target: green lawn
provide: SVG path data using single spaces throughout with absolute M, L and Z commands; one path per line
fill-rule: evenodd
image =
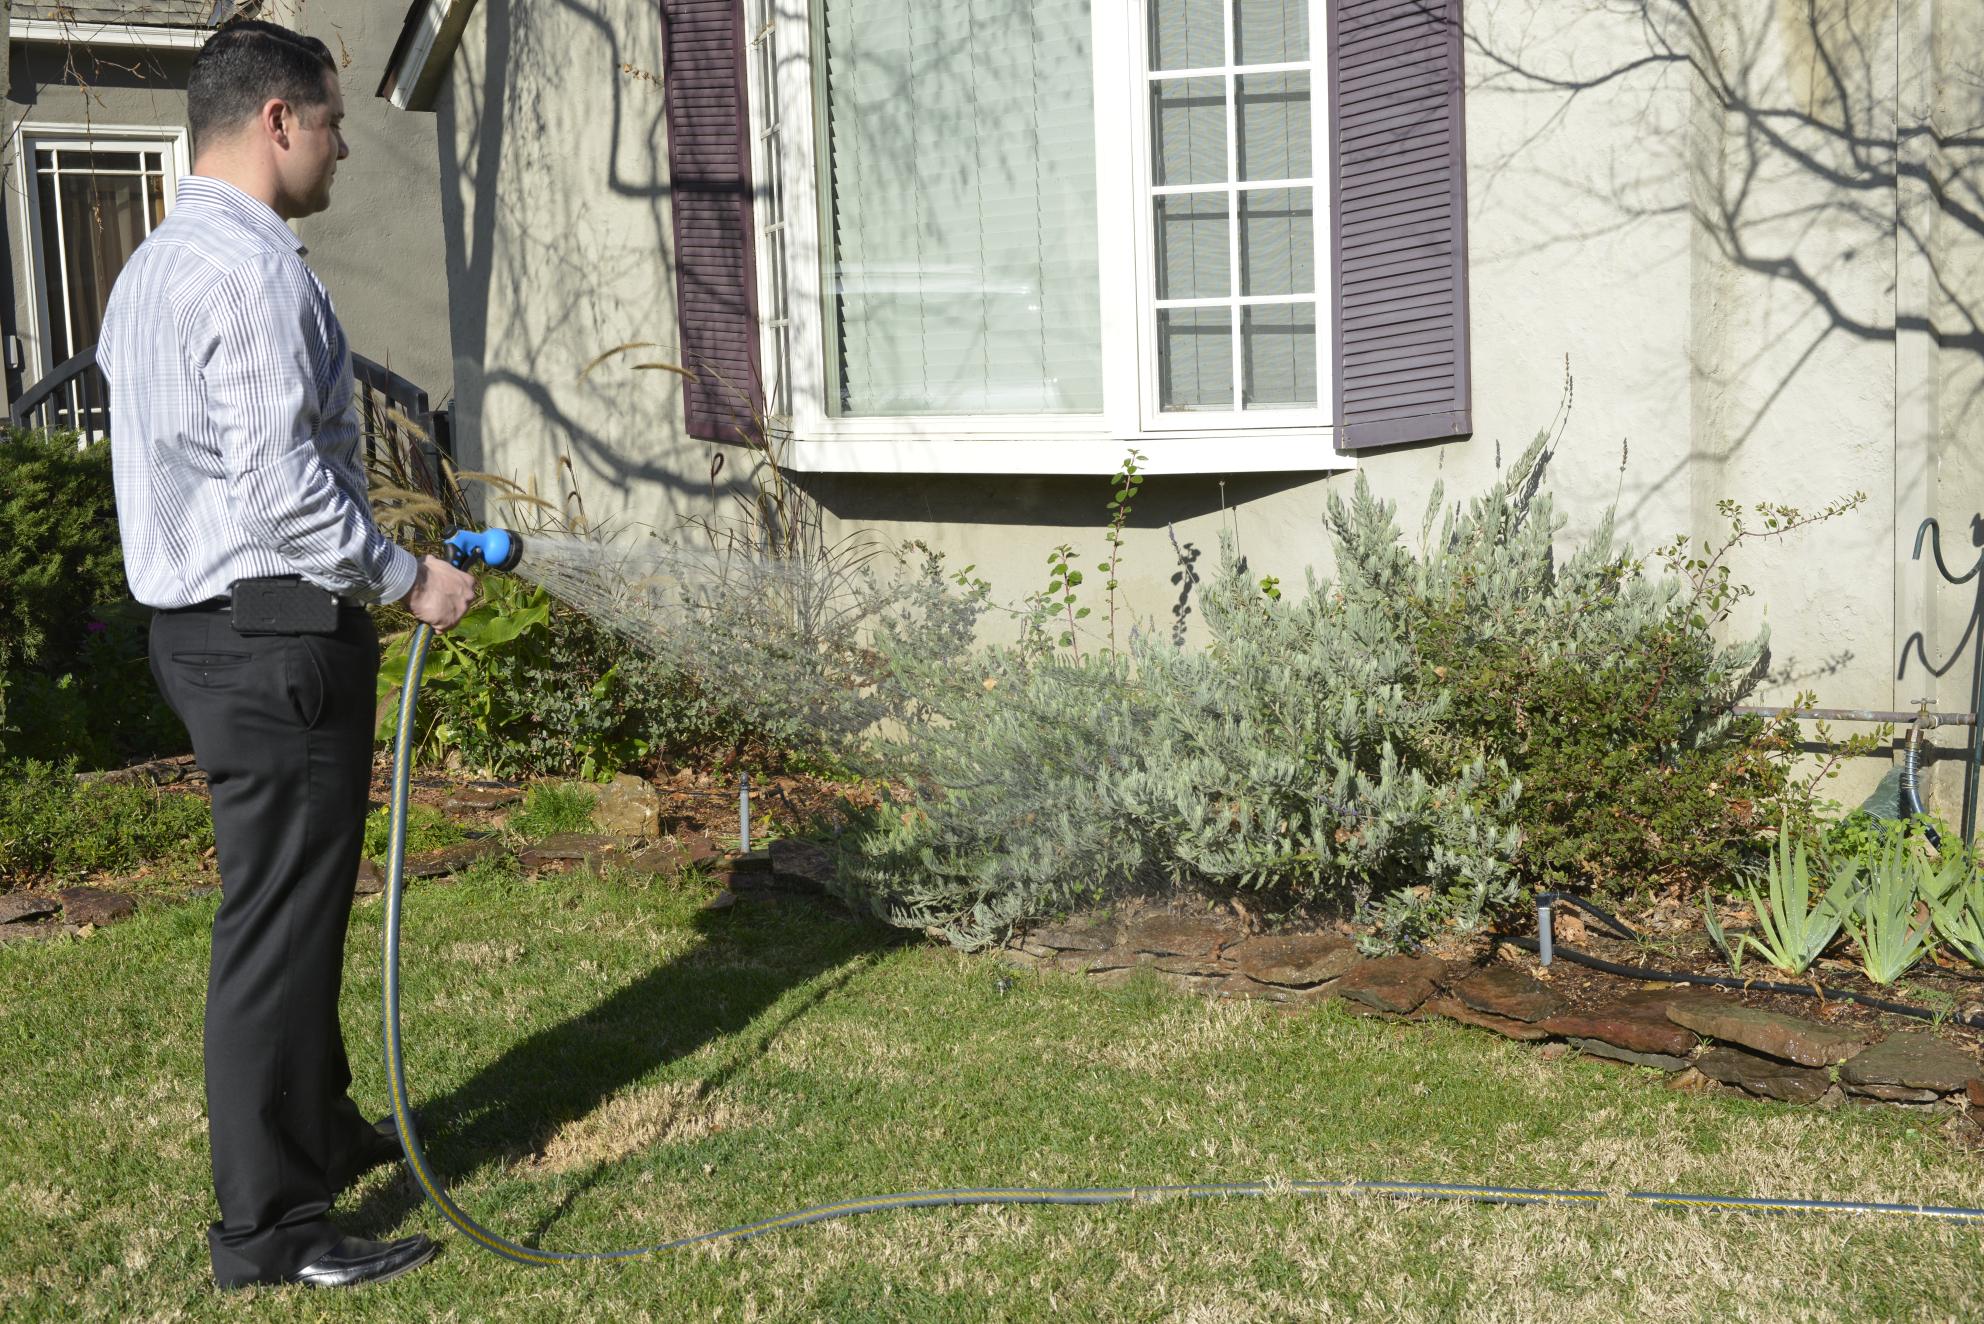
M 968 1184 L 1085 1185 L 1275 1178 L 1387 1178 L 1979 1203 L 1979 1160 L 1944 1136 L 1940 1119 L 1891 1111 L 1824 1112 L 1675 1094 L 1652 1073 L 1584 1061 L 1545 1062 L 1534 1051 L 1451 1025 L 1380 1023 L 1329 1008 L 1296 1015 L 1022 973 L 1002 992 L 997 968 L 802 904 L 698 911 L 705 892 L 615 880 L 527 882 L 492 867 L 409 895 L 406 999 L 409 1069 L 434 1156 L 462 1204 L 502 1233 L 568 1250 L 650 1243 L 854 1194 Z M 1773 1320 L 1974 1319 L 1984 1313 L 1984 1248 L 1977 1228 L 1865 1219 L 1789 1219 L 1629 1208 L 1525 1209 L 1277 1199 L 1085 1209 L 994 1209 L 883 1214 L 647 1261 L 536 1270 L 497 1261 L 451 1233 L 395 1173 L 377 1173 L 345 1198 L 343 1226 L 374 1237 L 427 1230 L 447 1243 L 438 1262 L 399 1282 L 348 1293 L 214 1292 L 201 1231 L 210 1216 L 197 1037 L 210 901 L 150 911 L 89 938 L 0 949 L 0 1317 L 32 1319 L 732 1320 L 1331 1319 Z M 361 1101 L 384 1110 L 376 1024 L 380 907 L 374 898 L 355 919 L 345 1006 Z

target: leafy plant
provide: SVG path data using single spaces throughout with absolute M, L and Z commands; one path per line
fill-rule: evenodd
M 1760 893 L 1753 881 L 1744 886 L 1756 916 L 1757 936 L 1745 935 L 1741 941 L 1774 967 L 1792 975 L 1804 973 L 1834 939 L 1854 902 L 1861 867 L 1858 861 L 1843 861 L 1833 869 L 1825 891 L 1814 899 L 1814 861 L 1806 839 L 1786 822 L 1780 829 L 1766 866 L 1767 890 Z
M 1117 592 L 1120 582 L 1118 576 L 1124 539 L 1122 535 L 1132 511 L 1132 504 L 1144 480 L 1138 465 L 1148 459 L 1144 454 L 1132 447 L 1118 469 L 1108 507 L 1110 514 L 1105 538 L 1110 548 L 1108 559 L 1096 567 L 1109 576 L 1104 585 L 1107 596 L 1109 625 L 1109 647 L 1113 653 L 1117 647 Z
M 1720 920 L 1712 897 L 1705 890 L 1703 900 L 1705 929 L 1713 945 L 1723 954 L 1729 965 L 1732 975 L 1740 977 L 1747 949 L 1741 935 L 1733 942 Z
M 0 779 L 0 883 L 45 878 L 67 880 L 109 871 L 127 871 L 154 861 L 191 862 L 212 844 L 211 815 L 206 801 L 198 796 L 160 791 L 150 787 L 78 779 L 74 760 L 59 765 L 31 759 L 11 768 Z
M 467 839 L 467 833 L 435 807 L 410 803 L 407 814 L 405 849 L 410 856 L 454 845 Z M 390 806 L 380 806 L 368 815 L 365 824 L 363 851 L 367 859 L 382 860 L 387 853 L 391 832 Z
M 587 831 L 592 825 L 592 817 L 598 794 L 582 786 L 565 783 L 539 783 L 530 787 L 522 804 L 509 816 L 507 827 L 513 833 L 532 840 L 563 834 Z
M 1866 884 L 1844 911 L 1844 923 L 1858 947 L 1863 970 L 1876 985 L 1891 984 L 1926 955 L 1933 944 L 1933 926 L 1921 898 L 1934 890 L 1930 885 L 1935 872 L 1922 855 L 1903 840 L 1895 840 L 1864 864 Z
M 1948 848 L 1923 888 L 1923 898 L 1929 907 L 1935 930 L 1951 948 L 1974 965 L 1984 966 L 1984 871 L 1980 871 L 1978 860 L 1967 850 L 1952 846 Z

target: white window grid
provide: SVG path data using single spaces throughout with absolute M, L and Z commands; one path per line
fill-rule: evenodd
M 1149 455 L 1146 473 L 1340 470 L 1355 467 L 1352 458 L 1335 450 L 1329 417 L 1332 383 L 1328 191 L 1311 180 L 1230 181 L 1213 189 L 1311 186 L 1317 246 L 1314 301 L 1318 312 L 1317 408 L 1159 410 L 1154 243 L 1148 0 L 1096 0 L 1091 11 L 1097 112 L 1098 234 L 1135 236 L 1130 246 L 1103 245 L 1100 279 L 1105 408 L 1100 414 L 1049 414 L 839 417 L 828 411 L 828 318 L 821 238 L 828 202 L 816 166 L 824 154 L 824 79 L 818 75 L 812 0 L 751 0 L 753 58 L 746 62 L 755 135 L 764 172 L 757 205 L 761 343 L 767 375 L 778 381 L 792 440 L 787 462 L 795 468 L 879 473 L 1111 473 L 1133 444 Z M 1325 0 L 1309 0 L 1310 61 L 1212 67 L 1214 73 L 1311 70 L 1312 160 L 1327 160 L 1328 116 Z M 1211 302 L 1238 306 L 1309 302 L 1308 296 L 1241 296 Z M 1225 0 L 1230 62 L 1233 0 Z M 1164 78 L 1199 71 L 1163 70 Z
M 19 150 L 15 154 L 12 185 L 21 228 L 22 249 L 29 259 L 22 284 L 32 318 L 24 323 L 24 386 L 31 386 L 56 365 L 47 360 L 54 342 L 49 295 L 46 284 L 47 246 L 52 241 L 66 271 L 66 256 L 58 213 L 57 235 L 45 236 L 40 218 L 38 161 L 42 152 L 113 153 L 162 153 L 166 213 L 175 205 L 177 181 L 190 171 L 185 130 L 149 126 L 36 123 L 21 126 Z M 96 170 L 100 174 L 131 174 L 122 170 Z M 74 327 L 65 324 L 65 339 L 71 339 Z M 90 168 L 62 173 L 91 173 Z M 81 409 L 80 396 L 71 405 Z M 69 300 L 64 298 L 65 317 Z
M 1215 426 L 1249 430 L 1298 420 L 1327 424 L 1332 391 L 1330 271 L 1328 182 L 1313 167 L 1328 152 L 1327 85 L 1316 73 L 1328 66 L 1317 56 L 1324 46 L 1326 16 L 1321 2 L 1308 6 L 1310 60 L 1241 64 L 1235 46 L 1236 0 L 1221 0 L 1222 64 L 1171 69 L 1153 68 L 1148 11 L 1141 3 L 1137 48 L 1141 52 L 1138 105 L 1141 118 L 1135 153 L 1143 202 L 1137 226 L 1145 265 L 1140 293 L 1149 310 L 1140 320 L 1143 427 L 1148 431 Z M 1249 191 L 1308 189 L 1312 210 L 1314 292 L 1280 295 L 1243 295 L 1241 196 Z M 1251 180 L 1241 178 L 1239 89 L 1241 78 L 1288 73 L 1309 76 L 1311 174 L 1303 177 Z M 1196 194 L 1226 196 L 1228 295 L 1215 297 L 1157 298 L 1156 198 Z M 1216 183 L 1160 184 L 1154 179 L 1155 125 L 1150 121 L 1158 87 L 1165 82 L 1215 78 L 1222 80 L 1225 139 L 1225 180 Z M 1310 304 L 1316 308 L 1316 404 L 1312 407 L 1278 405 L 1245 407 L 1245 307 Z M 1228 312 L 1233 409 L 1165 407 L 1162 398 L 1158 315 L 1169 309 L 1221 309 Z

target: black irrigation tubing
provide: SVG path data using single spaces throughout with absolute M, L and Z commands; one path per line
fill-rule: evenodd
M 1662 982 L 1795 995 L 1852 1002 L 1880 1011 L 1934 1023 L 1953 1024 L 1975 1030 L 1984 1030 L 1984 1015 L 1945 1013 L 1816 983 L 1798 984 L 1744 978 L 1739 976 L 1711 976 L 1615 962 L 1553 942 L 1553 954 L 1603 972 L 1648 982 Z M 1537 895 L 1538 911 L 1548 910 L 1558 904 L 1569 904 L 1590 914 L 1625 941 L 1640 941 L 1643 937 L 1601 908 L 1581 898 L 1562 893 L 1548 892 Z M 1504 939 L 1514 946 L 1532 952 L 1540 952 L 1540 939 L 1516 936 Z

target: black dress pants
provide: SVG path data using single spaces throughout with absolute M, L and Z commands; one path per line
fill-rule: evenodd
M 370 1127 L 347 1093 L 351 1077 L 337 1015 L 343 956 L 369 789 L 379 648 L 376 630 L 364 610 L 344 608 L 336 635 L 239 636 L 225 611 L 159 613 L 151 628 L 151 663 L 161 690 L 192 736 L 197 760 L 209 778 L 223 900 L 214 923 L 205 1022 L 205 1081 L 214 1181 L 221 1217 L 208 1231 L 215 1278 L 223 1286 L 278 1281 L 330 1250 L 340 1236 L 326 1215 Z

